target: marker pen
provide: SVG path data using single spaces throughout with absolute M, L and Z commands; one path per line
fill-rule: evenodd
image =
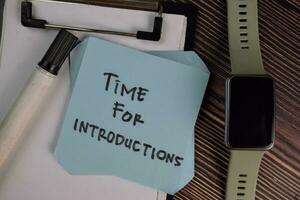
M 51 91 L 51 87 L 56 80 L 57 75 L 63 63 L 77 43 L 78 39 L 73 35 L 67 31 L 61 30 L 56 37 L 48 50 L 32 74 L 25 87 L 8 113 L 5 117 L 0 126 L 0 173 L 4 170 L 20 143 L 26 134 L 30 133 L 32 125 L 36 123 L 39 111 L 43 109 L 45 100 L 48 98 Z

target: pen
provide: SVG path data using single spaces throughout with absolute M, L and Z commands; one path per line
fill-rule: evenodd
M 23 138 L 31 131 L 31 127 L 35 124 L 39 111 L 43 109 L 45 100 L 48 98 L 51 91 L 51 87 L 56 80 L 57 75 L 63 63 L 77 43 L 78 39 L 73 35 L 67 31 L 62 29 L 58 34 L 42 59 L 34 70 L 25 87 L 8 113 L 5 117 L 0 126 L 0 175 L 8 164 L 13 156 Z

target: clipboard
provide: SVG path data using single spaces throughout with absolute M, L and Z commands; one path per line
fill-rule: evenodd
M 159 40 L 146 40 L 140 39 L 136 44 L 134 40 L 129 39 L 127 40 L 128 36 L 122 36 L 110 39 L 143 50 L 191 50 L 193 45 L 194 35 L 195 30 L 196 10 L 192 5 L 173 2 L 160 2 L 163 8 L 161 12 L 162 18 L 162 27 Z M 0 97 L 5 93 L 5 98 L 0 105 L 0 118 L 1 120 L 16 97 L 22 86 L 29 75 L 32 69 L 27 67 L 33 66 L 32 63 L 36 63 L 36 60 L 23 62 L 27 69 L 18 69 L 22 75 L 18 74 L 10 69 L 4 69 L 9 66 L 2 62 L 5 57 L 12 56 L 4 49 L 5 45 L 12 44 L 11 38 L 9 39 L 7 35 L 1 34 L 1 49 L 0 80 L 2 81 L 0 85 Z M 137 1 L 133 4 L 119 1 L 102 0 L 90 0 L 84 1 L 80 0 L 66 1 L 33 0 L 25 2 L 32 2 L 32 9 L 29 14 L 35 17 L 38 11 L 35 6 L 41 1 L 62 5 L 66 4 L 70 5 L 86 5 L 93 6 L 95 5 L 103 7 L 121 9 L 118 11 L 130 10 L 138 12 L 145 11 L 150 12 L 154 12 L 156 16 L 160 16 L 158 2 L 142 1 L 144 2 Z M 14 19 L 7 17 L 4 22 L 10 23 L 12 21 L 17 20 L 19 29 L 14 35 L 21 34 L 23 30 L 31 31 L 39 37 L 35 38 L 31 37 L 27 40 L 33 40 L 33 44 L 27 44 L 28 48 L 35 52 L 45 52 L 37 46 L 43 46 L 47 47 L 47 45 L 38 44 L 34 45 L 34 40 L 41 40 L 46 37 L 52 39 L 51 36 L 57 34 L 52 30 L 47 31 L 40 28 L 35 28 L 21 25 L 22 15 L 21 3 L 18 10 L 19 15 Z M 169 33 L 174 32 L 169 30 L 167 35 L 164 31 L 164 27 L 168 21 L 166 14 L 185 16 L 187 22 L 182 24 L 182 36 L 177 38 L 177 40 L 170 40 L 170 42 L 164 42 L 171 37 Z M 64 86 L 56 93 L 60 96 L 53 104 L 52 108 L 61 109 L 65 106 L 64 102 L 67 98 L 67 94 L 68 87 L 63 80 L 67 79 L 68 73 L 66 65 L 58 83 Z M 56 174 L 61 173 L 60 176 L 65 176 L 69 178 L 55 161 L 51 159 L 48 154 L 43 153 L 34 156 L 40 157 L 43 156 L 48 158 L 43 161 L 51 163 L 51 167 L 55 167 L 55 170 L 60 170 Z M 142 28 L 135 28 L 134 31 L 143 31 L 147 33 L 153 31 L 153 26 L 155 19 L 152 14 L 148 16 L 149 22 L 148 26 L 138 25 Z M 53 120 L 53 118 L 61 119 L 61 113 L 51 113 L 45 117 L 49 120 Z M 2 189 L 9 192 L 9 187 L 14 183 L 9 177 L 7 182 Z M 37 149 L 24 147 L 23 151 L 19 156 L 20 159 L 23 155 Z M 156 192 L 155 199 L 167 199 L 163 193 Z M 37 17 L 37 19 L 48 20 L 43 11 Z M 144 191 L 145 195 L 150 194 L 149 189 L 144 188 L 140 188 L 139 191 Z M 21 183 L 28 180 L 24 177 L 26 172 L 23 171 Z M 25 141 L 25 146 L 30 145 L 35 146 L 31 141 Z M 14 1 L 22 2 L 18 0 L 7 0 L 7 5 Z M 110 184 L 120 181 L 119 179 L 113 179 Z M 21 161 L 16 165 L 26 164 L 30 163 Z M 16 166 L 14 170 L 16 173 L 21 166 Z M 4 29 L 8 28 L 8 24 L 3 23 Z M 43 124 L 35 132 L 41 131 Z M 45 144 L 53 146 L 53 141 Z M 18 190 L 23 190 L 22 186 L 17 186 Z M 15 196 L 9 196 L 15 200 L 19 199 Z M 16 61 L 11 68 L 20 63 Z M 129 183 L 125 181 L 120 182 L 124 185 Z M 37 142 L 42 138 L 33 138 Z M 108 31 L 113 30 L 118 27 L 112 27 Z M 56 128 L 49 130 L 55 133 Z M 51 140 L 55 140 L 55 136 L 51 136 Z M 0 193 L 5 196 L 4 192 L 0 190 Z M 29 34 L 21 37 L 29 37 Z M 167 200 L 172 198 L 168 195 Z M 135 186 L 127 188 L 130 190 Z M 102 37 L 107 37 L 104 33 Z M 51 124 L 57 126 L 57 123 Z M 49 139 L 44 137 L 43 140 Z M 105 180 L 111 179 L 106 177 Z M 100 182 L 94 181 L 95 184 Z M 55 21 L 52 23 L 60 23 Z M 52 110 L 51 107 L 47 110 Z M 147 199 L 146 196 L 142 199 Z M 167 29 L 173 29 L 169 27 Z M 177 43 L 174 45 L 171 43 Z M 39 55 L 33 57 L 39 57 Z M 83 176 L 82 180 L 85 180 Z
M 47 29 L 60 29 L 62 28 L 68 30 L 107 34 L 118 35 L 129 37 L 133 37 L 137 39 L 142 40 L 159 41 L 161 37 L 163 18 L 162 13 L 183 15 L 187 17 L 187 24 L 185 36 L 185 43 L 184 50 L 191 50 L 193 45 L 195 29 L 196 19 L 197 15 L 196 10 L 192 4 L 166 1 L 138 1 L 94 0 L 67 0 L 63 1 L 59 0 L 55 0 L 58 2 L 62 2 L 82 4 L 113 7 L 117 8 L 128 9 L 136 9 L 157 12 L 157 16 L 154 17 L 153 27 L 152 30 L 144 31 L 138 30 L 135 32 L 129 32 L 109 30 L 102 29 L 90 27 L 85 27 L 73 25 L 51 23 L 46 20 L 48 19 L 34 18 L 33 15 L 33 8 L 34 1 L 27 1 L 25 0 L 21 2 L 21 22 L 23 26 L 34 28 Z

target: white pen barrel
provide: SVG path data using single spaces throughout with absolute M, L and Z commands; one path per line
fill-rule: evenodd
M 56 77 L 48 72 L 41 68 L 37 67 L 34 71 L 27 83 L 24 89 L 21 93 L 12 107 L 2 122 L 0 126 L 0 173 L 2 172 L 13 155 L 26 134 L 30 133 L 32 125 L 34 125 L 36 121 L 39 111 L 43 109 L 44 104 L 43 103 L 48 97 L 48 93 L 50 92 L 52 83 L 53 83 Z

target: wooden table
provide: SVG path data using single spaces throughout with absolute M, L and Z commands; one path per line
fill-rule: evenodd
M 285 200 L 300 200 L 300 0 L 259 0 L 259 25 L 262 54 L 265 68 L 276 81 L 276 139 L 274 147 L 264 156 L 260 170 L 257 188 L 256 199 Z M 201 200 L 224 200 L 229 152 L 224 144 L 224 83 L 230 72 L 230 67 L 227 34 L 226 0 L 193 0 L 192 3 L 197 7 L 198 13 L 194 50 L 202 57 L 212 73 L 203 105 L 199 114 L 195 130 L 196 145 L 195 178 L 173 198 L 176 200 L 196 199 Z

